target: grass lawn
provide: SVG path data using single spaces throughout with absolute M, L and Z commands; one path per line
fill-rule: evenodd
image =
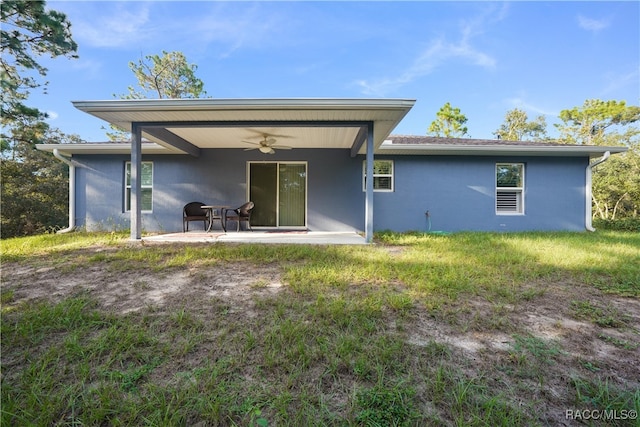
M 464 233 L 444 235 L 378 233 L 373 246 L 330 246 L 223 244 L 131 244 L 126 234 L 78 233 L 2 240 L 1 395 L 1 425 L 298 426 L 420 426 L 640 425 L 640 233 L 598 231 L 594 233 Z

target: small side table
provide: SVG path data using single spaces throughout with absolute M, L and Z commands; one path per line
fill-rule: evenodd
M 212 228 L 213 220 L 219 220 L 221 224 L 223 230 L 226 234 L 226 226 L 225 209 L 230 207 L 227 205 L 204 205 L 200 208 L 207 210 L 209 218 L 209 224 L 207 230 L 208 233 Z

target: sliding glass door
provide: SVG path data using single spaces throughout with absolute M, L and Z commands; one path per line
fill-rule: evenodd
M 249 197 L 255 204 L 251 220 L 252 226 L 263 227 L 275 227 L 302 228 L 306 227 L 306 196 L 307 190 L 306 185 L 307 165 L 303 162 L 249 162 Z

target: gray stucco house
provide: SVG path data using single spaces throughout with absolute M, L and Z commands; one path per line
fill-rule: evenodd
M 512 231 L 535 230 L 591 230 L 591 171 L 594 164 L 605 160 L 611 154 L 626 151 L 621 147 L 584 146 L 514 141 L 463 139 L 391 135 L 394 129 L 415 103 L 411 99 L 206 99 L 75 101 L 74 107 L 133 133 L 130 143 L 39 144 L 38 149 L 53 152 L 56 157 L 70 165 L 70 226 L 92 229 L 131 228 L 131 239 L 140 239 L 142 230 L 158 232 L 182 231 L 182 207 L 190 201 L 237 206 L 250 199 L 256 203 L 251 222 L 254 228 L 363 232 L 369 242 L 375 230 Z

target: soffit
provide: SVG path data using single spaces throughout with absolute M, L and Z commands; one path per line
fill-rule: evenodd
M 271 126 L 267 127 L 217 128 L 213 131 L 209 128 L 166 128 L 171 132 L 201 148 L 248 148 L 252 146 L 242 141 L 259 142 L 266 135 L 276 139 L 276 145 L 282 145 L 294 148 L 340 148 L 349 149 L 359 132 L 359 127 L 323 127 L 319 128 L 305 127 L 292 127 L 280 128 Z
M 565 144 L 552 141 L 517 141 L 462 138 L 454 138 L 427 136 L 407 135 L 393 135 L 383 142 L 376 153 L 380 154 L 401 155 L 471 155 L 478 156 L 489 155 L 493 156 L 500 155 L 555 156 L 564 157 L 569 156 L 594 157 L 601 156 L 608 151 L 613 154 L 627 151 L 627 147 L 613 147 L 569 144 Z
M 131 154 L 131 144 L 127 142 L 99 142 L 101 143 L 45 144 L 36 144 L 37 149 L 42 151 L 51 152 L 57 150 L 62 154 L 67 156 L 87 154 L 93 155 L 98 154 Z M 144 141 L 141 146 L 143 154 L 180 154 L 180 152 L 176 151 L 155 143 Z

